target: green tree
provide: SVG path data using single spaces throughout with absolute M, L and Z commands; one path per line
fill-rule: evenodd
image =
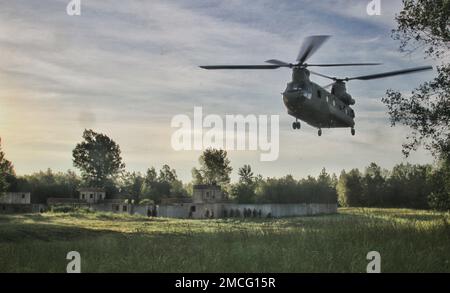
M 144 179 L 143 187 L 143 191 L 142 192 L 144 197 L 150 198 L 150 196 L 157 180 L 157 173 L 154 167 L 152 167 L 147 169 Z
M 295 203 L 304 202 L 300 191 L 298 182 L 294 179 L 292 175 L 287 175 L 280 178 L 268 178 L 262 182 L 260 184 L 257 195 L 258 202 L 263 203 Z
M 251 165 L 244 165 L 243 167 L 239 168 L 238 172 L 239 176 L 239 182 L 233 185 L 231 189 L 231 194 L 233 198 L 235 198 L 238 203 L 254 203 L 256 199 L 256 195 L 255 191 L 256 185 L 254 174 L 251 169 Z
M 254 203 L 256 199 L 255 190 L 255 189 L 252 183 L 251 185 L 239 182 L 239 183 L 234 184 L 231 188 L 231 196 L 239 203 Z
M 400 164 L 393 167 L 390 176 L 386 182 L 387 184 L 387 189 L 384 202 L 384 206 L 395 207 L 424 208 L 428 208 L 427 201 L 427 197 L 430 192 L 429 185 L 427 182 L 427 178 L 431 168 L 429 165 L 414 165 L 407 163 L 409 164 Z
M 318 198 L 314 200 L 314 202 L 323 203 L 335 203 L 337 202 L 337 198 L 336 185 L 337 184 L 335 176 L 334 177 L 327 173 L 326 169 L 324 168 L 323 168 L 317 179 L 317 192 L 316 197 Z
M 341 172 L 337 186 L 338 197 L 338 201 L 341 206 L 363 206 L 364 204 L 362 196 L 363 188 L 362 184 L 361 173 L 358 169 L 353 169 L 347 173 L 344 171 Z
M 191 172 L 192 174 L 193 180 L 193 184 L 196 185 L 200 184 L 204 184 L 206 180 L 203 178 L 202 174 L 199 169 L 198 169 L 194 167 Z
M 225 186 L 230 183 L 230 176 L 232 169 L 230 165 L 230 161 L 227 157 L 227 152 L 224 150 L 220 150 L 211 148 L 207 148 L 199 158 L 200 169 L 193 168 L 192 172 L 195 182 L 199 184 L 201 183 L 208 184 L 217 184 Z
M 403 147 L 403 153 L 407 156 L 422 145 L 435 156 L 450 153 L 450 64 L 446 63 L 442 57 L 450 51 L 450 0 L 403 0 L 403 9 L 396 17 L 398 26 L 393 32 L 394 39 L 400 40 L 400 50 L 410 52 L 415 51 L 419 48 L 425 48 L 425 55 L 443 62 L 437 68 L 437 76 L 432 80 L 421 85 L 409 95 L 405 95 L 397 91 L 390 89 L 386 92 L 386 96 L 382 100 L 387 105 L 392 125 L 401 124 L 408 126 L 412 131 Z
M 400 41 L 400 48 L 402 51 L 411 52 L 423 47 L 427 55 L 439 57 L 446 53 L 450 47 L 448 43 L 450 39 L 449 16 L 450 18 L 450 1 L 446 0 L 403 0 L 403 10 L 394 18 L 397 22 L 398 26 L 392 33 L 393 38 Z
M 32 195 L 32 201 L 36 203 L 45 203 L 48 197 L 67 198 L 73 198 L 78 197 L 78 189 L 81 184 L 81 178 L 74 172 L 70 170 L 66 172 L 53 172 L 50 168 L 45 171 L 40 171 L 32 174 L 19 177 L 17 186 L 14 191 L 29 191 Z
M 145 179 L 140 172 L 124 172 L 121 177 L 121 182 L 120 186 L 122 191 L 126 192 L 128 194 L 137 202 L 143 197 L 143 193 L 145 192 Z
M 362 201 L 368 206 L 384 206 L 384 196 L 386 192 L 385 187 L 385 178 L 383 177 L 381 167 L 374 163 L 371 163 L 366 169 L 363 177 L 362 178 L 363 191 L 362 192 Z
M 434 170 L 430 175 L 429 180 L 432 186 L 432 190 L 428 197 L 428 202 L 429 206 L 433 209 L 440 210 L 450 210 L 450 159 L 442 159 L 439 163 L 439 167 Z
M 124 169 L 125 165 L 122 161 L 120 146 L 107 136 L 103 134 L 94 132 L 93 130 L 85 130 L 83 134 L 83 141 L 78 143 L 73 151 L 73 160 L 74 166 L 80 169 L 83 177 L 89 184 L 100 187 L 104 187 L 108 179 L 114 178 Z
M 239 177 L 239 181 L 246 184 L 253 184 L 254 180 L 254 173 L 253 173 L 250 165 L 244 165 L 243 167 L 239 168 L 238 173 Z
M 162 182 L 166 182 L 170 183 L 178 179 L 177 178 L 176 172 L 173 168 L 172 170 L 169 165 L 165 164 L 161 169 L 159 173 L 158 181 Z
M 188 195 L 187 191 L 183 185 L 182 181 L 178 179 L 175 169 L 171 169 L 169 165 L 163 165 L 161 169 L 158 174 L 153 166 L 147 170 L 145 178 L 143 178 L 142 193 L 143 197 L 151 199 L 156 203 L 160 203 L 163 198 L 174 197 L 184 197 Z
M 291 199 L 295 202 L 304 203 L 315 203 L 319 201 L 319 189 L 321 189 L 318 184 L 318 180 L 312 176 L 309 175 L 305 178 L 303 178 L 299 180 L 297 184 L 298 186 L 298 191 L 295 191 L 296 195 L 290 195 L 296 197 L 296 199 Z M 326 178 L 322 178 L 321 180 L 325 179 Z
M 11 184 L 11 183 L 15 178 L 15 174 L 14 169 L 12 163 L 8 160 L 6 158 L 1 146 L 1 138 L 0 141 L 0 193 L 4 192 L 5 191 L 10 188 Z

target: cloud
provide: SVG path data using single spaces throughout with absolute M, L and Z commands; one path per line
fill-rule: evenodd
M 255 1 L 251 6 L 244 0 L 220 1 L 82 1 L 82 16 L 68 17 L 65 12 L 66 0 L 44 0 L 37 3 L 18 0 L 3 4 L 0 14 L 0 133 L 9 158 L 13 161 L 19 174 L 49 167 L 63 170 L 71 167 L 71 149 L 81 138 L 82 129 L 91 127 L 108 134 L 121 145 L 124 158 L 129 168 L 142 171 L 152 165 L 159 166 L 166 162 L 176 168 L 184 180 L 190 180 L 190 170 L 197 163 L 198 152 L 174 152 L 170 146 L 170 119 L 177 114 L 192 114 L 194 106 L 202 106 L 206 114 L 280 114 L 280 160 L 270 163 L 260 163 L 255 152 L 230 152 L 235 169 L 246 162 L 254 165 L 256 171 L 268 176 L 280 176 L 290 172 L 297 176 L 309 174 L 326 167 L 338 172 L 341 168 L 360 167 L 372 160 L 379 160 L 389 165 L 402 161 L 400 147 L 407 129 L 391 128 L 384 108 L 379 99 L 390 86 L 407 92 L 434 74 L 428 73 L 377 81 L 349 83 L 348 88 L 357 101 L 357 137 L 351 137 L 348 130 L 324 130 L 324 135 L 319 139 L 314 129 L 307 126 L 296 132 L 289 127 L 293 119 L 286 114 L 280 95 L 290 78 L 290 71 L 283 69 L 272 71 L 208 71 L 198 68 L 199 64 L 222 63 L 258 64 L 271 57 L 292 62 L 304 37 L 313 34 L 329 34 L 334 36 L 310 60 L 316 62 L 382 61 L 385 65 L 375 68 L 342 68 L 322 69 L 322 73 L 340 76 L 356 75 L 424 64 L 421 56 L 405 56 L 398 52 L 398 44 L 389 37 L 394 12 L 398 10 L 401 1 L 382 1 L 382 14 L 379 18 L 364 15 L 366 1 Z M 415 159 L 419 161 L 429 160 L 429 156 L 420 152 Z M 328 80 L 314 78 L 321 85 Z

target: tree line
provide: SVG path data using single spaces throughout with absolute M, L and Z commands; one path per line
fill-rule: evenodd
M 338 195 L 338 201 L 341 206 L 389 207 L 402 207 L 422 209 L 432 208 L 435 209 L 445 210 L 450 208 L 450 167 L 450 161 L 440 161 L 436 166 L 428 165 L 408 164 L 401 164 L 394 166 L 391 171 L 384 169 L 372 162 L 363 172 L 357 169 L 341 172 L 336 188 Z
M 79 168 L 81 175 L 70 170 L 66 172 L 54 172 L 50 169 L 25 176 L 16 176 L 12 163 L 7 160 L 0 144 L 0 191 L 30 191 L 33 195 L 33 202 L 45 202 L 48 197 L 60 197 L 73 198 L 78 196 L 78 187 L 103 187 L 107 192 L 107 196 L 121 194 L 137 203 L 149 202 L 158 204 L 165 198 L 183 198 L 191 196 L 195 184 L 219 184 L 230 200 L 240 203 L 334 203 L 338 202 L 340 206 L 393 207 L 450 210 L 450 160 L 444 158 L 436 165 L 399 164 L 388 170 L 372 163 L 362 171 L 355 169 L 348 171 L 343 170 L 340 175 L 330 174 L 324 168 L 316 177 L 310 176 L 297 180 L 291 174 L 278 178 L 265 178 L 261 175 L 255 175 L 250 165 L 245 165 L 238 169 L 239 181 L 231 184 L 230 176 L 232 171 L 231 163 L 225 150 L 206 149 L 199 158 L 199 166 L 192 169 L 192 181 L 185 184 L 178 178 L 176 170 L 165 164 L 157 171 L 153 166 L 144 173 L 126 171 L 121 156 L 120 147 L 111 139 L 105 135 L 89 130 L 85 130 L 82 143 L 77 144 L 73 152 L 74 166 Z

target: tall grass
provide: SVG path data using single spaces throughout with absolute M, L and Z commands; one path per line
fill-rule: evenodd
M 366 256 L 369 251 L 375 250 L 381 253 L 381 268 L 383 272 L 450 272 L 450 241 L 449 214 L 403 209 L 342 209 L 335 215 L 278 219 L 237 219 L 189 220 L 154 218 L 107 213 L 89 213 L 85 212 L 36 214 L 30 215 L 0 215 L 0 272 L 64 272 L 68 262 L 65 258 L 68 251 L 75 250 L 81 253 L 82 272 L 365 272 L 367 264 Z

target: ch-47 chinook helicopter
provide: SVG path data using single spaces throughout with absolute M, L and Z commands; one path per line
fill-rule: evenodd
M 346 91 L 346 82 L 352 80 L 369 80 L 433 69 L 431 66 L 418 67 L 375 74 L 352 77 L 341 78 L 333 77 L 311 71 L 306 68 L 311 67 L 359 66 L 374 65 L 379 65 L 382 63 L 350 63 L 328 64 L 313 64 L 305 63 L 330 36 L 318 35 L 320 36 L 310 36 L 306 38 L 300 50 L 295 64 L 289 63 L 274 59 L 267 60 L 265 65 L 216 65 L 200 66 L 201 68 L 210 70 L 223 69 L 276 69 L 284 67 L 292 69 L 292 81 L 287 84 L 286 90 L 282 93 L 285 106 L 289 115 L 293 116 L 296 120 L 292 125 L 293 129 L 300 129 L 300 124 L 299 119 L 318 129 L 318 135 L 322 136 L 322 128 L 351 128 L 351 135 L 355 135 L 354 111 L 350 106 L 355 104 L 355 100 Z M 333 83 L 324 87 L 318 85 L 310 80 L 310 74 L 312 74 L 333 80 Z M 331 92 L 325 90 L 331 85 Z

